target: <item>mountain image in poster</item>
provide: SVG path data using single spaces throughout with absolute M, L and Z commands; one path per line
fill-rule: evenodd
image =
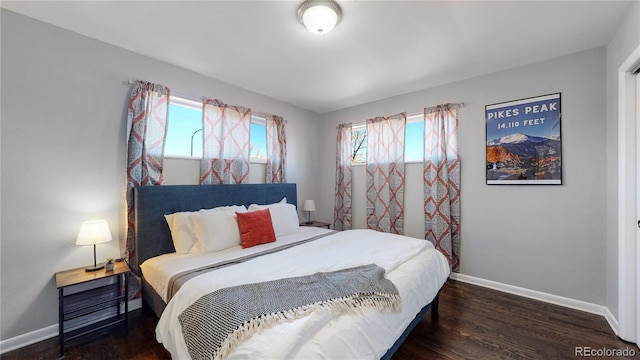
M 487 171 L 489 180 L 528 179 L 560 179 L 560 162 L 561 146 L 559 137 L 542 137 L 527 135 L 520 133 L 515 133 L 500 138 L 491 140 L 487 144 Z

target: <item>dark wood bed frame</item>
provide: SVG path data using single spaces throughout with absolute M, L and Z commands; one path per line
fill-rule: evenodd
M 166 306 L 162 299 L 145 280 L 139 266 L 147 259 L 164 254 L 175 252 L 170 231 L 163 215 L 179 212 L 191 211 L 222 206 L 235 205 L 266 204 L 278 202 L 286 197 L 289 204 L 297 205 L 297 191 L 296 184 L 246 184 L 238 185 L 172 185 L 139 187 L 134 190 L 135 228 L 136 255 L 134 261 L 130 264 L 134 272 L 142 278 L 142 293 L 143 299 L 159 318 Z M 387 360 L 392 356 L 413 329 L 431 308 L 433 316 L 437 316 L 439 293 L 431 303 L 425 306 L 417 315 L 400 337 L 381 359 Z

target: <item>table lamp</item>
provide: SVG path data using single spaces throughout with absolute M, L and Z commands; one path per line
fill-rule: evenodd
M 82 224 L 75 245 L 93 245 L 94 261 L 93 267 L 85 268 L 85 271 L 95 271 L 103 268 L 105 265 L 97 265 L 96 260 L 96 244 L 109 242 L 113 239 L 109 229 L 109 226 L 106 220 L 97 220 L 93 221 L 87 221 Z
M 303 209 L 301 210 L 308 212 L 308 222 L 307 220 L 306 224 L 311 224 L 313 223 L 310 219 L 311 212 L 316 211 L 315 203 L 314 200 L 305 200 L 303 204 Z

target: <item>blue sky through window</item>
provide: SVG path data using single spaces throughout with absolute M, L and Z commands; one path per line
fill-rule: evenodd
M 199 109 L 173 104 L 169 104 L 169 117 L 167 129 L 167 136 L 165 144 L 165 156 L 187 156 L 202 157 L 202 131 L 197 131 L 202 129 L 202 111 Z M 191 141 L 193 135 L 193 155 L 191 155 Z
M 412 162 L 417 161 L 422 162 L 423 157 L 424 141 L 424 121 L 417 121 L 415 122 L 407 122 L 405 132 L 406 130 L 405 141 L 405 162 Z
M 251 152 L 250 157 L 253 160 L 266 160 L 267 141 L 266 140 L 266 128 L 265 124 L 253 122 L 253 118 L 250 131 Z
M 167 126 L 167 136 L 165 146 L 165 155 L 170 156 L 193 157 L 202 158 L 202 112 L 201 108 L 185 105 L 170 103 L 169 108 L 169 118 Z M 266 160 L 266 127 L 264 122 L 255 122 L 256 118 L 252 117 L 252 123 L 250 129 L 251 152 L 250 156 L 251 160 L 260 161 Z

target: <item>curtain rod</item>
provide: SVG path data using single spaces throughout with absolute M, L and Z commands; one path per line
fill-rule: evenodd
M 424 108 L 422 112 L 408 113 L 407 114 L 407 118 L 413 117 L 420 116 L 424 114 Z M 352 127 L 357 127 L 362 126 L 366 124 L 366 120 L 364 121 L 352 122 Z M 463 102 L 459 102 L 461 103 L 447 103 L 451 105 L 456 105 L 461 107 L 465 107 L 465 103 Z M 434 106 L 429 106 L 425 108 L 434 107 L 436 106 Z M 338 129 L 338 127 L 335 128 Z M 446 104 L 441 104 L 444 105 Z M 440 105 L 435 105 L 438 106 Z
M 278 115 L 270 114 L 265 112 L 261 112 L 251 111 L 251 114 L 264 120 L 267 116 L 271 115 L 276 116 L 280 116 Z M 199 102 L 189 96 L 183 94 L 175 93 L 176 96 L 183 99 L 195 102 Z M 128 79 L 126 84 L 134 84 L 137 80 L 132 79 Z M 210 98 L 203 96 L 201 98 L 202 102 L 203 101 Z M 283 119 L 284 123 L 288 123 L 288 119 Z

